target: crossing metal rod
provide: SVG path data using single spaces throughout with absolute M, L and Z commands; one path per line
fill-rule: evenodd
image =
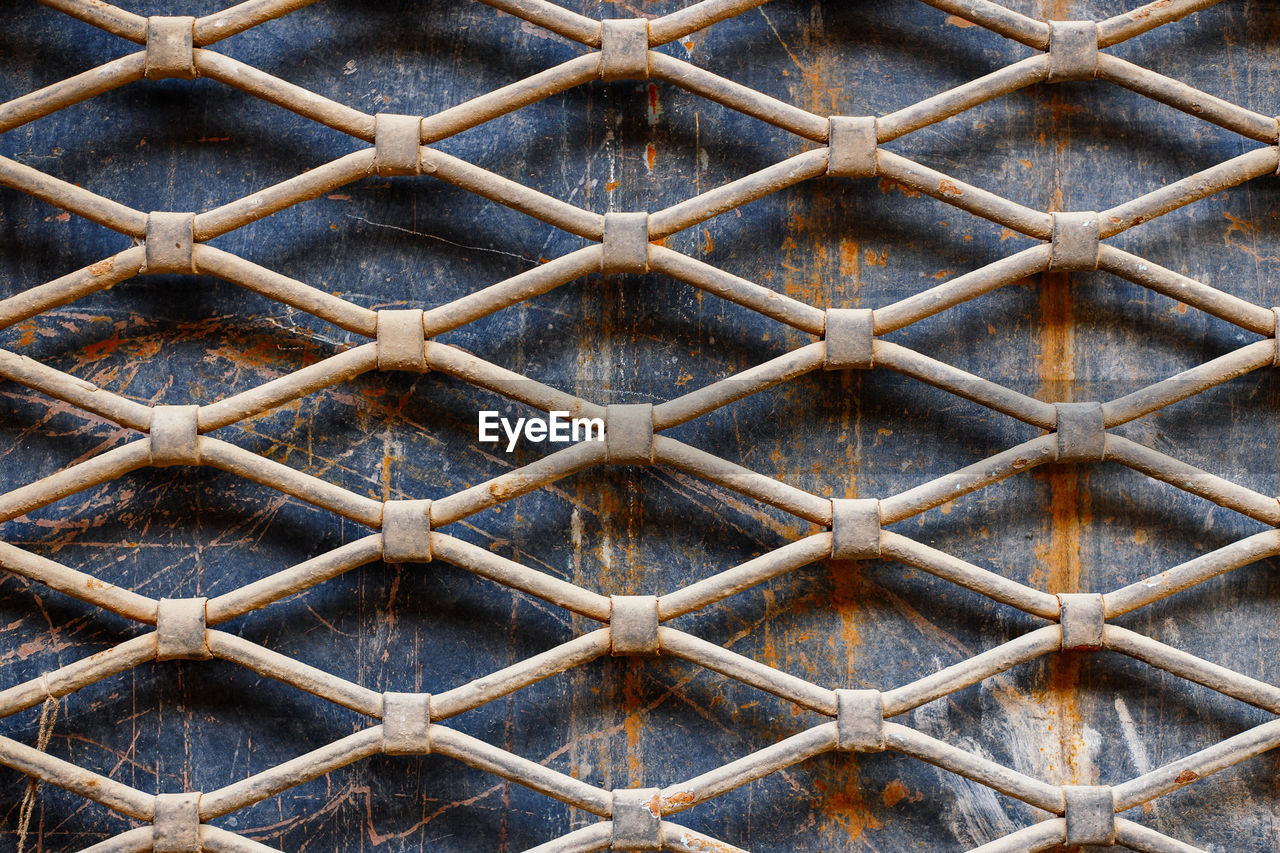
M 795 134 L 803 149 L 766 168 L 649 214 L 636 247 L 648 272 L 669 276 L 815 338 L 789 352 L 652 407 L 650 460 L 779 509 L 810 526 L 797 540 L 652 599 L 654 650 L 788 700 L 803 710 L 835 718 L 660 791 L 654 817 L 669 816 L 840 746 L 842 684 L 818 684 L 752 660 L 666 623 L 827 558 L 837 549 L 839 519 L 831 500 L 660 433 L 832 364 L 829 312 L 851 306 L 808 304 L 661 245 L 664 239 L 748 203 L 814 180 L 849 180 L 830 174 L 849 159 L 831 120 L 671 56 L 657 48 L 761 6 L 764 0 L 705 0 L 643 23 L 634 77 L 671 84 Z M 1038 52 L 985 75 L 871 120 L 862 178 L 896 182 L 1038 243 L 897 302 L 870 308 L 865 330 L 870 369 L 892 371 L 1023 422 L 1046 433 L 880 500 L 878 554 L 1052 623 L 882 693 L 884 745 L 1059 816 L 1067 813 L 1065 790 L 888 720 L 1061 649 L 1069 633 L 1058 590 L 1039 590 L 884 528 L 1039 466 L 1066 463 L 1058 402 L 1036 399 L 881 337 L 1007 286 L 1028 285 L 1060 259 L 1059 212 L 1041 211 L 908 159 L 883 146 L 977 106 L 1054 78 L 1053 26 L 986 0 L 923 1 Z M 206 242 L 355 181 L 383 174 L 379 118 L 229 57 L 209 46 L 309 5 L 312 0 L 249 0 L 192 21 L 190 70 L 349 135 L 357 146 L 343 157 L 209 210 L 191 212 L 190 272 L 218 277 L 367 339 L 253 388 L 194 408 L 192 464 L 213 466 L 366 525 L 368 535 L 203 602 L 203 643 L 209 654 L 381 721 L 384 695 L 216 627 L 384 557 L 384 502 L 205 434 L 381 369 L 380 314 Z M 613 275 L 608 219 L 431 147 L 442 140 L 612 72 L 604 24 L 547 0 L 480 0 L 501 12 L 564 37 L 586 51 L 529 76 L 419 119 L 417 160 L 406 180 L 441 180 L 585 240 L 585 247 L 449 302 L 423 307 L 421 370 L 453 377 L 537 409 L 605 418 L 610 409 L 433 340 L 438 336 L 587 276 Z M 612 464 L 606 441 L 584 442 L 431 502 L 423 518 L 432 557 L 595 622 L 601 626 L 510 666 L 425 697 L 430 751 L 532 788 L 603 819 L 534 849 L 564 853 L 612 848 L 613 794 L 439 723 L 615 652 L 615 599 L 438 531 L 593 466 Z M 1101 242 L 1096 267 L 1266 338 L 1102 405 L 1101 456 L 1277 528 L 1280 502 L 1108 431 L 1255 370 L 1278 364 L 1276 312 Z M 1100 51 L 1091 77 L 1186 112 L 1264 145 L 1097 214 L 1097 237 L 1102 241 L 1191 203 L 1278 171 L 1277 120 Z M 1101 650 L 1121 654 L 1278 714 L 1280 689 L 1107 622 L 1280 551 L 1280 532 L 1271 529 L 1101 595 Z M 10 520 L 154 463 L 157 408 L 13 352 L 0 351 L 0 375 L 140 436 L 103 453 L 0 495 L 0 520 Z M 115 677 L 160 656 L 164 603 L 2 542 L 0 568 L 138 623 L 145 633 L 0 692 L 0 718 Z M 133 243 L 106 258 L 0 300 L 0 329 L 148 273 L 151 215 L 10 159 L 0 158 L 0 183 L 111 229 Z M 386 721 L 200 796 L 199 819 L 213 820 L 385 750 Z M 1125 811 L 1280 745 L 1280 730 L 1271 722 L 1114 787 L 1116 812 Z M 6 738 L 0 738 L 0 763 L 142 821 L 155 819 L 156 797 Z M 153 74 L 145 48 L 0 104 L 0 133 Z M 1111 47 L 1212 5 L 1215 0 L 1158 0 L 1096 24 L 1096 47 Z M 99 0 L 40 0 L 48 7 L 146 48 L 152 21 Z M 983 853 L 1045 849 L 1068 842 L 1070 816 L 1044 821 L 977 847 Z M 1114 824 L 1117 842 L 1139 850 L 1185 851 L 1198 849 L 1119 817 Z M 662 819 L 662 844 L 676 852 L 739 849 Z M 273 848 L 203 823 L 197 831 L 204 850 L 262 853 Z M 142 826 L 92 846 L 91 853 L 151 850 L 152 829 Z

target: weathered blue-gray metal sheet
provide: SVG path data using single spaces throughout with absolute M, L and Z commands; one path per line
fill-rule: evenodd
M 355 150 L 353 140 L 209 81 L 138 83 L 0 136 L 0 153 L 143 210 L 204 210 Z M 370 307 L 432 307 L 579 247 L 583 241 L 430 178 L 370 178 L 217 239 L 214 244 Z M 802 140 L 663 84 L 597 83 L 569 91 L 440 144 L 462 158 L 595 211 L 660 208 L 804 150 Z M 780 700 L 678 661 L 605 659 L 460 717 L 455 724 L 479 738 L 605 787 L 669 784 L 772 743 L 817 721 Z M 141 472 L 4 525 L 3 538 L 149 596 L 215 595 L 364 534 L 357 526 L 227 474 L 175 468 Z M 918 729 L 1053 783 L 1119 782 L 1261 722 L 1266 714 L 1118 656 L 1063 653 L 999 676 L 908 715 Z M 443 690 L 551 647 L 589 628 L 588 622 L 438 562 L 425 566 L 366 566 L 231 624 L 227 630 L 376 690 Z M 348 333 L 209 277 L 160 276 L 134 280 L 5 331 L 0 344 L 147 403 L 209 402 L 316 360 L 354 341 Z M 443 338 L 509 368 L 600 402 L 662 401 L 807 343 L 807 337 L 659 275 L 586 278 Z M 786 576 L 680 620 L 686 631 L 827 686 L 892 688 L 1035 628 L 1038 621 L 899 564 L 824 563 Z M 878 307 L 1030 244 L 987 222 L 889 183 L 819 179 L 779 193 L 670 239 L 670 245 L 817 306 Z M 1050 466 L 961 499 L 899 526 L 917 539 L 1049 592 L 1109 590 L 1259 530 L 1258 524 L 1115 466 Z M 598 468 L 455 525 L 454 535 L 606 594 L 664 592 L 804 535 L 808 525 L 675 471 Z M 1033 429 L 892 373 L 815 373 L 672 431 L 685 441 L 822 495 L 886 496 L 1034 436 Z M 1241 153 L 1239 137 L 1101 82 L 1034 87 L 902 139 L 890 148 L 1038 209 L 1098 210 Z M 917 324 L 890 339 L 1046 400 L 1107 399 L 1230 351 L 1248 337 L 1234 327 L 1102 273 L 1044 275 Z M 223 662 L 149 664 L 65 699 L 48 751 L 151 792 L 211 788 L 279 763 L 364 726 L 359 716 Z M 580 48 L 476 3 L 323 2 L 227 41 L 227 53 L 360 110 L 428 114 L 579 54 Z M 995 69 L 1030 52 L 918 3 L 775 2 L 662 49 L 817 113 L 884 113 Z M 218 433 L 226 440 L 375 498 L 440 497 L 538 457 L 541 447 L 507 454 L 476 442 L 478 408 L 520 409 L 451 378 L 372 374 Z M 1034 821 L 1033 809 L 909 758 L 829 754 L 708 802 L 681 818 L 692 827 L 754 850 L 963 850 Z M 590 821 L 587 815 L 439 756 L 366 760 L 220 821 L 248 836 L 290 851 L 522 850 Z M 1277 301 L 1276 185 L 1264 179 L 1227 191 L 1116 239 L 1160 263 L 1266 306 Z M 1225 3 L 1117 48 L 1115 53 L 1266 114 L 1276 113 L 1274 4 Z M 1276 493 L 1275 382 L 1257 372 L 1121 429 L 1144 443 L 1265 493 Z M 1278 679 L 1275 564 L 1267 560 L 1140 611 L 1120 623 L 1272 684 Z M 0 574 L 0 688 L 118 643 L 140 628 L 9 574 Z M 1160 800 L 1140 820 L 1208 850 L 1276 849 L 1276 757 L 1268 754 Z M 7 490 L 125 441 L 125 432 L 10 383 L 0 387 L 0 481 Z M 0 190 L 0 287 L 7 296 L 122 249 L 124 239 L 12 190 Z M 118 56 L 123 43 L 39 6 L 8 3 L 0 33 L 0 101 Z M 127 822 L 66 792 L 40 787 L 29 849 L 73 851 L 127 828 Z M 13 850 L 26 777 L 0 769 L 0 849 Z M 1105 17 L 1116 5 L 1012 3 L 1038 17 Z M 661 13 L 682 3 L 572 3 L 591 17 Z M 0 722 L 1 732 L 34 743 L 38 709 Z M 204 14 L 219 3 L 138 3 L 132 11 Z

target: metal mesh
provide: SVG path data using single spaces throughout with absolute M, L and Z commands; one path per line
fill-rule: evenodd
M 739 849 L 678 824 L 680 812 L 824 752 L 894 750 L 968 778 L 1053 816 L 975 849 L 988 853 L 1114 842 L 1139 850 L 1198 850 L 1119 814 L 1280 745 L 1280 722 L 1270 722 L 1112 787 L 1051 785 L 895 722 L 893 718 L 1021 664 L 1064 650 L 1116 651 L 1270 712 L 1280 712 L 1280 689 L 1113 624 L 1111 620 L 1280 551 L 1280 533 L 1268 530 L 1110 592 L 1050 595 L 885 528 L 1042 464 L 1115 462 L 1273 527 L 1280 524 L 1280 502 L 1119 435 L 1110 430 L 1247 373 L 1277 364 L 1276 309 L 1251 303 L 1101 241 L 1214 193 L 1278 171 L 1277 122 L 1111 55 L 1104 50 L 1211 5 L 1212 0 L 1162 0 L 1104 21 L 1037 21 L 984 0 L 926 0 L 930 5 L 1039 51 L 1030 58 L 885 116 L 820 117 L 652 49 L 761 5 L 765 0 L 706 0 L 664 17 L 594 21 L 542 0 L 483 0 L 491 6 L 592 49 L 577 58 L 432 116 L 368 115 L 220 54 L 216 42 L 306 5 L 306 0 L 252 0 L 207 17 L 141 17 L 96 0 L 43 0 L 46 4 L 145 48 L 0 106 L 0 132 L 140 79 L 210 77 L 372 145 L 281 183 L 202 213 L 137 211 L 6 158 L 0 158 L 0 182 L 134 239 L 134 247 L 0 301 L 0 326 L 7 327 L 140 274 L 198 273 L 219 277 L 370 340 L 303 369 L 204 406 L 146 406 L 13 352 L 0 352 L 0 375 L 141 434 L 138 439 L 0 496 L 0 520 L 6 521 L 147 466 L 212 466 L 331 511 L 373 530 L 366 537 L 214 598 L 153 599 L 2 542 L 0 564 L 9 571 L 156 629 L 83 660 L 0 691 L 0 716 L 30 709 L 153 660 L 223 659 L 365 715 L 373 724 L 351 736 L 217 790 L 158 794 L 140 790 L 0 736 L 0 763 L 147 824 L 87 849 L 94 851 L 261 851 L 273 849 L 208 823 L 373 754 L 440 754 L 563 801 L 601 820 L 537 847 L 538 851 Z M 817 147 L 663 210 L 597 215 L 433 149 L 432 143 L 595 79 L 658 79 L 794 133 Z M 447 720 L 558 673 L 609 656 L 675 656 L 833 719 L 701 775 L 656 788 L 605 790 L 461 733 Z M 436 694 L 379 693 L 216 628 L 221 624 L 378 559 L 402 562 L 441 560 L 600 623 L 601 628 L 515 665 Z M 603 441 L 584 441 L 468 489 L 427 500 L 376 501 L 206 434 L 378 369 L 444 373 L 539 409 L 604 420 Z M 207 244 L 211 239 L 369 176 L 415 176 L 447 182 L 591 241 L 589 246 L 430 310 L 371 310 Z M 814 336 L 814 343 L 658 405 L 603 405 L 568 394 L 434 340 L 439 335 L 593 273 L 661 273 Z M 895 303 L 864 309 L 805 304 L 662 245 L 664 239 L 767 194 L 823 176 L 887 179 L 1040 241 L 1034 246 Z M 444 533 L 449 525 L 595 465 L 665 465 L 783 510 L 823 530 L 664 595 L 604 596 Z M 903 136 L 1033 84 L 1090 79 L 1114 83 L 1265 145 L 1106 211 L 1038 212 L 880 147 Z M 664 624 L 803 566 L 826 559 L 896 560 L 1044 620 L 1048 625 L 916 681 L 873 691 L 801 679 Z M 983 379 L 880 337 L 1040 272 L 1103 270 L 1234 324 L 1262 339 L 1161 382 L 1109 401 L 1048 403 Z M 895 495 L 834 501 L 770 478 L 662 434 L 735 401 L 819 370 L 893 370 L 1045 431 L 1041 436 Z

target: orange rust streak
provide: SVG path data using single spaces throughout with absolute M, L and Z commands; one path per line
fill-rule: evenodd
M 1089 524 L 1084 471 L 1076 465 L 1049 465 L 1038 474 L 1047 481 L 1049 492 L 1048 530 L 1041 545 L 1036 550 L 1041 568 L 1032 582 L 1054 593 L 1079 592 L 1081 577 L 1080 545 L 1082 534 Z M 1050 737 L 1056 736 L 1057 754 L 1049 769 L 1053 779 L 1064 784 L 1093 784 L 1091 762 L 1083 735 L 1084 723 L 1077 696 L 1083 656 L 1069 652 L 1052 656 L 1048 665 L 1048 680 L 1044 699 L 1049 719 Z M 1043 273 L 1040 282 L 1040 355 L 1038 365 L 1041 398 L 1054 402 L 1072 400 L 1075 362 L 1071 284 L 1066 273 Z M 1051 98 L 1050 121 L 1055 132 L 1049 135 L 1058 141 L 1050 154 L 1056 161 L 1050 210 L 1063 210 L 1062 159 L 1069 133 L 1067 105 L 1057 92 Z M 1049 0 L 1048 18 L 1069 18 L 1066 0 Z
M 1081 574 L 1080 543 L 1084 520 L 1081 513 L 1082 483 L 1083 475 L 1075 465 L 1051 465 L 1041 470 L 1049 489 L 1049 512 L 1047 538 L 1036 550 L 1043 576 L 1040 581 L 1049 592 L 1058 593 L 1079 591 Z M 1043 394 L 1050 400 L 1060 401 L 1069 399 L 1073 372 L 1072 310 L 1068 277 L 1063 273 L 1046 273 L 1042 275 L 1040 300 L 1041 324 L 1039 370 Z M 1047 703 L 1051 729 L 1056 730 L 1058 748 L 1055 775 L 1063 784 L 1090 784 L 1091 780 L 1078 778 L 1088 764 L 1082 732 L 1083 720 L 1076 700 L 1082 656 L 1076 653 L 1064 653 L 1050 658 Z

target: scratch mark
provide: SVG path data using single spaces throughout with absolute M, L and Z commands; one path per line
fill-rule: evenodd
M 533 266 L 538 266 L 540 262 L 536 259 L 519 254 L 496 249 L 459 243 L 440 236 L 414 230 L 386 223 L 379 223 L 354 214 L 343 214 L 348 218 L 376 227 L 384 228 L 412 235 L 435 240 L 458 247 L 470 250 L 490 253 L 519 259 Z

